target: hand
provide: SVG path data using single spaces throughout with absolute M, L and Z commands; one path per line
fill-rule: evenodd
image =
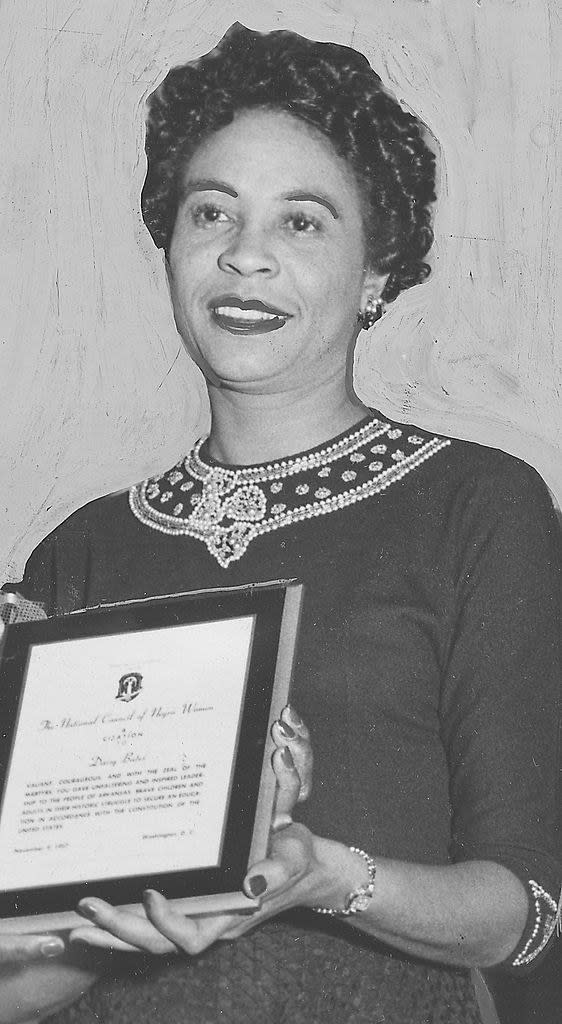
M 298 904 L 296 893 L 289 895 L 297 880 L 306 875 L 312 861 L 312 835 L 303 825 L 293 825 L 292 814 L 295 804 L 306 799 L 311 791 L 313 758 L 308 729 L 293 709 L 286 707 L 271 730 L 276 746 L 272 762 L 278 785 L 272 824 L 271 848 L 267 860 L 252 866 L 244 883 L 246 894 L 254 899 L 267 891 L 262 908 L 253 914 L 217 914 L 189 918 L 177 910 L 159 893 L 147 892 L 144 899 L 144 910 L 118 910 L 101 900 L 88 898 L 79 905 L 78 910 L 95 923 L 97 927 L 77 928 L 70 934 L 70 941 L 85 941 L 90 945 L 130 951 L 142 950 L 158 954 L 165 954 L 180 950 L 190 953 L 199 952 L 220 938 L 230 938 L 243 933 L 284 908 Z
M 24 934 L 20 935 L 10 934 L 0 934 L 0 972 L 9 969 L 18 970 L 32 963 L 42 963 L 51 961 L 65 952 L 65 943 L 59 936 L 52 934 Z
M 90 949 L 75 947 L 69 950 L 60 934 L 0 934 L 0 1024 L 29 1024 L 32 1020 L 36 1024 L 74 1002 L 92 985 L 101 972 L 103 960 Z

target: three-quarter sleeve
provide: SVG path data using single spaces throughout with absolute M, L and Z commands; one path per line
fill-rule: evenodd
M 557 907 L 562 876 L 558 832 L 561 653 L 560 531 L 546 487 L 534 471 L 515 460 L 499 456 L 495 473 L 466 480 L 458 491 L 451 514 L 456 526 L 451 535 L 455 598 L 452 613 L 441 696 L 442 735 L 448 759 L 452 812 L 452 859 L 457 862 L 475 859 L 492 860 L 510 869 L 523 882 L 529 898 L 529 915 L 523 937 L 505 965 L 519 972 L 529 967 L 547 946 L 556 929 Z

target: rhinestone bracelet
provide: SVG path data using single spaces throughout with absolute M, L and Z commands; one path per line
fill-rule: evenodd
M 351 891 L 346 898 L 344 908 L 340 910 L 324 907 L 320 907 L 316 906 L 312 908 L 316 913 L 332 916 L 348 916 L 366 910 L 369 906 L 375 887 L 376 865 L 372 857 L 364 851 L 355 847 L 349 847 L 351 852 L 360 856 L 364 859 L 367 864 L 369 873 L 369 881 L 367 885 L 361 886 Z

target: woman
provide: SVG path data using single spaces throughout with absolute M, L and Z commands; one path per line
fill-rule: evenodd
M 85 958 L 110 954 L 110 975 L 61 1021 L 226 1021 L 440 1022 L 470 1024 L 480 1020 L 468 968 L 498 965 L 522 974 L 540 959 L 555 929 L 556 899 L 562 874 L 554 834 L 560 626 L 557 529 L 545 487 L 532 469 L 501 453 L 391 422 L 363 406 L 350 389 L 349 367 L 358 330 L 370 328 L 400 291 L 426 279 L 435 165 L 419 124 L 388 95 L 364 58 L 345 47 L 314 43 L 282 31 L 263 36 L 236 25 L 216 50 L 195 64 L 173 70 L 151 100 L 147 150 L 150 164 L 143 196 L 143 215 L 157 245 L 165 249 L 177 329 L 207 379 L 212 413 L 211 435 L 165 474 L 78 511 L 33 553 L 22 589 L 55 615 L 104 601 L 298 576 L 306 593 L 293 690 L 295 704 L 312 730 L 316 758 L 315 789 L 292 824 L 296 772 L 278 766 L 286 825 L 273 834 L 269 859 L 252 867 L 246 886 L 263 901 L 255 917 L 218 916 L 201 920 L 178 917 L 159 893 L 147 893 L 145 921 L 89 897 L 78 909 L 98 927 L 73 932 L 71 945 Z M 307 740 L 299 720 L 284 716 L 279 744 Z

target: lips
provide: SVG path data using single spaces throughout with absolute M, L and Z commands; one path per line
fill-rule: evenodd
M 290 317 L 290 314 L 276 307 L 266 304 L 261 300 L 254 298 L 243 300 L 233 295 L 225 295 L 213 300 L 209 304 L 211 315 L 216 323 L 223 329 L 235 334 L 256 334 L 267 333 L 282 328 Z

